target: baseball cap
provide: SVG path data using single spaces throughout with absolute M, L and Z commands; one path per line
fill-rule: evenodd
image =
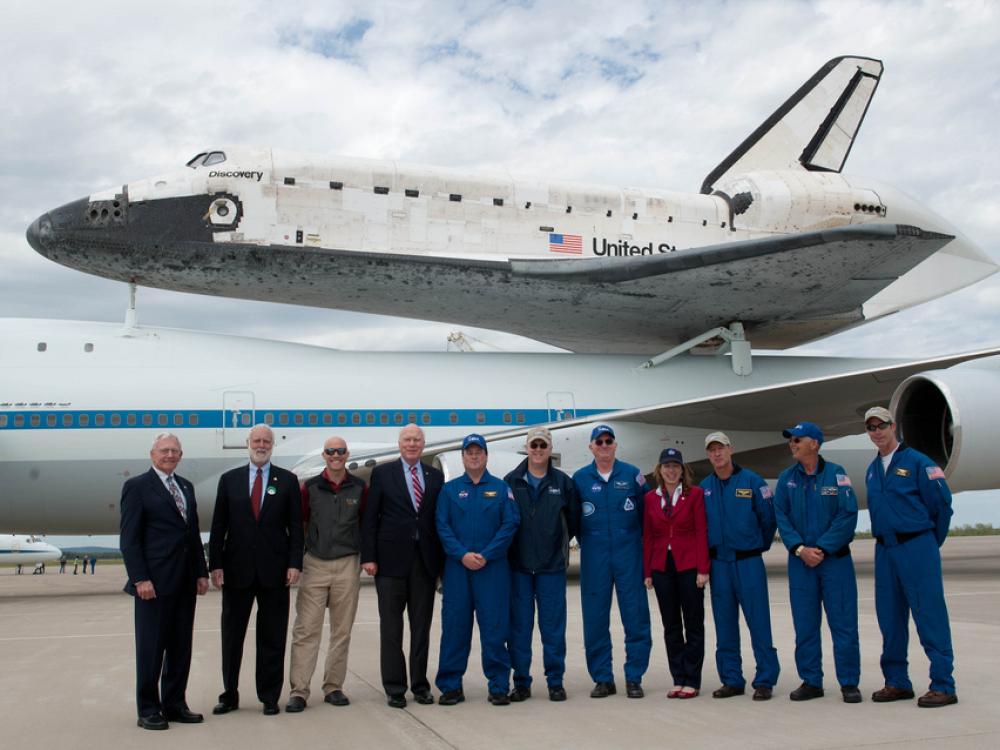
M 891 423 L 894 422 L 892 413 L 885 407 L 876 406 L 867 410 L 864 417 L 866 423 L 869 419 L 876 418 L 882 421 Z
M 465 451 L 469 446 L 476 445 L 482 448 L 483 450 L 488 452 L 487 444 L 483 436 L 479 434 L 473 433 L 465 437 L 462 444 L 462 451 Z
M 725 433 L 720 431 L 716 431 L 707 435 L 705 439 L 705 447 L 708 448 L 713 442 L 717 442 L 728 447 L 732 445 L 731 441 Z
M 543 427 L 533 427 L 526 433 L 526 444 L 530 445 L 531 442 L 535 440 L 543 440 L 549 447 L 553 444 L 551 432 L 547 429 Z
M 614 431 L 609 425 L 603 424 L 599 424 L 593 428 L 590 438 L 591 442 L 601 435 L 604 434 L 609 434 L 612 438 L 616 438 Z
M 674 448 L 667 448 L 662 451 L 659 457 L 659 464 L 676 463 L 683 464 L 683 460 L 681 452 Z
M 824 438 L 821 429 L 813 423 L 809 422 L 800 422 L 793 427 L 783 430 L 782 434 L 784 438 L 799 437 L 805 437 L 815 439 L 822 445 Z

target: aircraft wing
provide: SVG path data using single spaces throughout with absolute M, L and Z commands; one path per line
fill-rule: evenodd
M 920 372 L 947 368 L 965 361 L 1000 355 L 999 347 L 952 355 L 891 363 L 884 366 L 819 377 L 798 378 L 790 371 L 788 381 L 774 385 L 735 391 L 723 396 L 715 395 L 682 401 L 668 402 L 545 424 L 554 434 L 568 430 L 578 431 L 580 440 L 586 440 L 591 425 L 600 422 L 616 424 L 631 423 L 656 424 L 732 432 L 775 432 L 775 446 L 740 453 L 737 445 L 737 457 L 765 476 L 775 476 L 789 464 L 787 448 L 780 436 L 781 430 L 804 419 L 819 424 L 827 440 L 860 433 L 863 415 L 871 406 L 887 404 L 893 392 L 907 377 Z M 483 434 L 491 446 L 513 452 L 522 451 L 524 438 L 532 424 Z M 365 478 L 375 466 L 400 458 L 397 450 L 386 450 L 357 456 L 348 466 L 349 470 Z M 462 438 L 426 444 L 424 455 L 425 461 L 461 449 Z M 323 469 L 323 460 L 318 451 L 303 459 L 294 469 L 299 476 L 312 476 Z M 701 461 L 691 461 L 696 473 L 705 474 L 708 469 Z

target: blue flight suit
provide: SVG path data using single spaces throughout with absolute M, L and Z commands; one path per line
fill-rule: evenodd
M 519 524 L 519 512 L 509 487 L 499 478 L 485 472 L 477 484 L 466 474 L 444 484 L 437 499 L 436 526 L 446 557 L 443 574 L 442 623 L 439 666 L 435 682 L 442 693 L 461 689 L 470 654 L 474 612 L 479 625 L 482 663 L 490 694 L 507 693 L 509 689 L 510 662 L 506 646 L 509 630 L 509 571 L 507 558 L 508 548 Z M 479 570 L 469 570 L 460 562 L 467 552 L 477 552 L 487 559 L 487 564 Z
M 857 500 L 844 467 L 826 461 L 820 455 L 815 474 L 808 474 L 799 462 L 780 474 L 775 490 L 774 508 L 781 539 L 789 551 L 788 570 L 791 609 L 796 638 L 795 658 L 798 675 L 807 684 L 822 688 L 821 609 L 825 611 L 832 638 L 836 673 L 840 686 L 858 686 L 860 678 L 860 651 L 858 629 L 857 583 L 849 544 L 853 540 L 858 514 Z M 810 567 L 793 553 L 801 546 L 821 548 L 825 557 L 819 565 Z
M 610 630 L 610 613 L 612 594 L 614 588 L 625 633 L 625 682 L 640 683 L 648 665 L 652 644 L 647 592 L 643 583 L 642 538 L 643 498 L 648 489 L 642 472 L 635 466 L 615 459 L 608 481 L 600 476 L 595 461 L 579 470 L 572 476 L 581 500 L 579 521 L 576 525 L 581 553 L 581 595 L 586 659 L 589 673 L 594 682 L 614 682 Z
M 509 649 L 515 687 L 531 687 L 532 641 L 537 600 L 538 627 L 543 649 L 543 663 L 548 688 L 562 687 L 565 669 L 567 609 L 566 598 L 569 540 L 577 534 L 574 525 L 579 517 L 579 496 L 571 477 L 550 463 L 546 475 L 537 481 L 537 486 L 528 481 L 528 463 L 527 459 L 505 477 L 520 511 L 521 522 L 510 548 L 508 557 L 511 570 L 511 615 Z
M 745 688 L 740 651 L 739 612 L 741 607 L 749 630 L 756 664 L 753 687 L 773 688 L 777 681 L 780 669 L 772 638 L 766 571 L 761 554 L 772 545 L 776 526 L 771 490 L 763 479 L 754 472 L 733 464 L 733 474 L 725 481 L 713 473 L 700 482 L 705 494 L 709 550 L 712 563 L 710 576 L 712 608 L 717 637 L 716 660 L 720 679 L 724 685 Z
M 883 468 L 881 456 L 877 456 L 866 472 L 866 485 L 872 532 L 876 538 L 875 561 L 875 591 L 876 613 L 883 639 L 881 665 L 887 686 L 912 690 L 907 667 L 909 616 L 911 610 L 920 641 L 930 661 L 930 689 L 954 695 L 953 650 L 943 584 L 939 547 L 946 539 L 952 514 L 951 495 L 942 470 L 924 454 L 901 444 L 892 456 L 887 472 Z

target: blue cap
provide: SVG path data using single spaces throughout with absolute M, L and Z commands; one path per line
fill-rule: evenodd
M 782 434 L 784 438 L 799 437 L 805 437 L 815 439 L 818 443 L 822 444 L 824 440 L 823 434 L 820 428 L 812 422 L 800 422 L 793 427 L 783 430 Z
M 614 431 L 609 425 L 603 424 L 599 424 L 592 429 L 590 440 L 592 442 L 598 437 L 603 434 L 609 434 L 612 438 L 616 438 Z
M 683 460 L 681 452 L 674 448 L 667 448 L 662 451 L 659 457 L 659 464 L 676 463 L 683 465 Z
M 473 433 L 465 437 L 462 444 L 462 451 L 465 451 L 469 447 L 474 445 L 481 447 L 484 451 L 488 452 L 487 444 L 483 436 L 479 434 Z

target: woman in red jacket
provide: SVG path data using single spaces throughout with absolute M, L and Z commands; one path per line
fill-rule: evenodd
M 678 450 L 670 448 L 662 452 L 654 472 L 658 488 L 647 493 L 644 502 L 643 546 L 645 587 L 654 589 L 660 610 L 669 665 L 674 684 L 667 697 L 684 699 L 696 697 L 700 691 L 702 666 L 704 657 L 704 587 L 709 579 L 710 564 L 707 540 L 707 526 L 703 490 L 693 483 L 693 476 Z

